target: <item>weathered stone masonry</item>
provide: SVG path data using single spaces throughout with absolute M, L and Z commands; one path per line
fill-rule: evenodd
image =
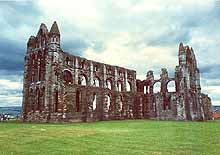
M 206 95 L 201 93 L 199 71 L 193 49 L 180 43 L 179 50 L 179 64 L 176 68 L 175 73 L 175 77 L 170 78 L 166 69 L 161 70 L 160 79 L 154 79 L 153 71 L 148 71 L 145 80 L 141 81 L 136 79 L 136 71 L 116 66 L 101 63 L 65 53 L 60 46 L 60 33 L 56 22 L 54 22 L 49 32 L 45 24 L 41 24 L 37 37 L 31 36 L 27 44 L 27 52 L 25 58 L 23 97 L 23 110 L 22 115 L 23 121 L 50 122 L 66 122 L 89 121 L 124 119 L 151 119 L 184 120 L 205 120 L 211 118 L 210 114 L 211 102 L 210 98 Z M 167 86 L 170 82 L 175 82 L 176 92 L 168 92 Z M 154 93 L 154 87 L 156 83 L 160 83 L 160 92 Z

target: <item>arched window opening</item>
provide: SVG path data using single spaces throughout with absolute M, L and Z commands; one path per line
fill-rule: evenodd
M 147 93 L 150 93 L 150 86 L 147 86 L 147 91 L 146 89 Z
M 121 92 L 122 90 L 122 85 L 121 81 L 118 81 L 118 91 Z
M 66 65 L 70 65 L 70 58 L 68 57 L 66 57 L 65 62 Z
M 93 105 L 92 103 L 93 110 L 96 110 L 96 104 L 97 106 L 96 99 L 96 94 L 94 92 L 93 97 Z
M 144 89 L 144 94 L 147 94 L 147 86 L 145 84 Z
M 64 72 L 64 80 L 65 84 L 71 84 L 73 81 L 72 75 L 70 71 L 66 70 Z
M 79 76 L 78 84 L 83 85 L 81 86 L 86 86 L 87 85 L 87 81 L 85 76 L 84 75 L 80 75 L 82 76 Z
M 80 92 L 78 90 L 76 93 L 76 112 L 80 112 Z
M 83 61 L 81 61 L 80 65 L 81 69 L 84 69 L 85 65 L 85 62 Z
M 126 84 L 126 88 L 128 92 L 131 91 L 131 83 L 127 81 Z
M 175 92 L 176 90 L 175 85 L 175 81 L 171 81 L 167 83 L 167 86 L 168 92 Z
M 94 67 L 94 71 L 98 71 L 98 66 L 96 65 L 94 65 L 93 69 Z
M 96 87 L 100 87 L 100 82 L 99 78 L 95 77 L 94 79 L 93 86 Z
M 55 105 L 54 109 L 55 107 L 54 111 L 57 112 L 58 112 L 58 92 L 59 91 L 55 90 Z
M 156 82 L 154 85 L 153 90 L 154 93 L 156 93 L 160 92 L 161 87 L 161 83 L 160 82 Z
M 35 55 L 34 53 L 31 57 L 32 57 L 31 61 L 32 59 L 31 66 L 31 82 L 34 82 L 35 80 L 34 75 L 35 77 L 35 73 L 33 69 L 34 69 L 35 65 Z
M 111 90 L 112 89 L 112 85 L 111 80 L 108 79 L 106 82 L 107 88 Z
M 110 96 L 108 94 L 107 96 L 107 109 L 110 110 L 111 102 Z
M 41 62 L 42 56 L 42 52 L 40 51 L 38 51 L 37 61 L 38 71 L 38 81 L 41 81 L 41 74 L 42 66 L 41 68 L 42 64 Z

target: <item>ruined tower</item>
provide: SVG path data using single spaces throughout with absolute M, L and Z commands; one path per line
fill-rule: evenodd
M 201 100 L 201 93 L 200 80 L 199 69 L 197 68 L 197 64 L 195 56 L 193 49 L 188 46 L 183 46 L 182 42 L 181 44 L 180 42 L 179 49 L 179 56 L 178 54 L 179 60 L 179 65 L 176 67 L 175 78 L 177 90 L 177 94 L 179 97 L 179 103 L 183 105 L 180 105 L 180 109 L 182 109 L 182 113 L 184 117 L 188 120 L 200 120 L 204 118 L 202 101 Z
M 148 71 L 145 80 L 140 80 L 136 79 L 136 71 L 128 69 L 122 67 L 114 66 L 98 62 L 77 56 L 72 55 L 63 51 L 60 44 L 61 36 L 57 23 L 55 21 L 49 32 L 45 24 L 41 24 L 38 32 L 36 36 L 31 36 L 28 41 L 27 46 L 27 51 L 25 57 L 22 114 L 23 121 L 50 122 L 65 122 L 88 121 L 123 119 L 156 119 L 179 120 L 201 120 L 210 119 L 209 114 L 210 105 L 211 100 L 208 96 L 201 93 L 199 71 L 193 49 L 185 46 L 181 43 L 179 47 L 179 64 L 176 68 L 175 73 L 175 77 L 169 77 L 167 69 L 163 68 L 161 71 L 160 79 L 155 79 L 152 71 Z M 175 83 L 175 90 L 171 92 L 166 88 L 171 82 Z M 155 92 L 155 85 L 160 84 L 159 92 Z

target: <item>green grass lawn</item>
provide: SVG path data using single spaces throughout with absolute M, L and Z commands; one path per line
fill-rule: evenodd
M 188 122 L 166 121 L 134 120 L 125 121 L 110 121 L 87 123 L 54 124 L 18 123 L 14 122 L 0 123 L 0 155 L 59 155 L 86 154 L 93 155 L 97 154 L 132 155 L 192 155 L 220 155 L 220 122 L 216 121 L 206 122 Z

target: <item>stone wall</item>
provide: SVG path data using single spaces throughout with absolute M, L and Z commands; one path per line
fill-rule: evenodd
M 198 68 L 193 49 L 180 43 L 178 55 L 179 63 L 175 70 L 175 77 L 169 77 L 167 69 L 163 68 L 159 79 L 154 79 L 153 71 L 148 71 L 145 80 L 140 80 L 136 79 L 136 71 L 117 66 L 110 65 L 98 62 L 77 56 L 72 55 L 63 51 L 60 46 L 60 33 L 56 22 L 55 21 L 49 32 L 45 24 L 41 24 L 37 37 L 31 36 L 27 44 L 27 52 L 25 57 L 24 76 L 23 103 L 23 108 L 22 115 L 24 121 L 49 122 L 68 122 L 91 121 L 110 120 L 133 119 L 150 119 L 173 120 L 203 120 L 210 119 L 210 110 L 211 100 L 205 95 L 201 93 L 199 70 Z M 168 88 L 171 82 L 175 85 L 175 89 L 171 92 Z M 156 83 L 160 85 L 159 91 L 155 92 Z

